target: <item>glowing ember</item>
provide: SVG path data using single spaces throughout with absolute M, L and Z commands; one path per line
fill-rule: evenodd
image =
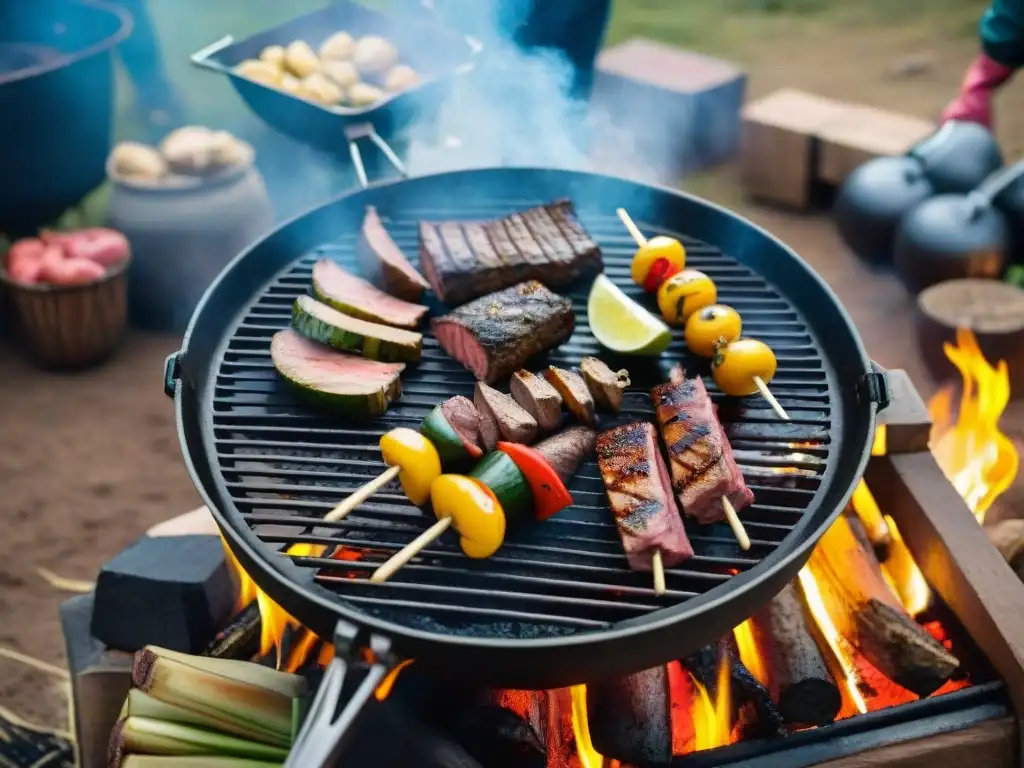
M 799 573 L 799 580 L 809 610 L 823 636 L 832 652 L 833 660 L 841 671 L 849 697 L 858 712 L 865 714 L 868 710 L 868 706 L 858 687 L 858 676 L 856 668 L 846 648 L 843 640 L 827 611 L 816 581 L 809 568 L 805 566 Z
M 602 768 L 604 764 L 604 757 L 594 749 L 590 734 L 588 720 L 586 690 L 585 684 L 570 688 L 572 707 L 572 727 L 580 768 Z
M 1001 360 L 994 369 L 984 357 L 972 332 L 958 328 L 955 345 L 946 343 L 943 350 L 962 375 L 962 389 L 959 404 L 954 406 L 954 390 L 947 386 L 935 394 L 928 406 L 933 423 L 930 446 L 938 464 L 981 523 L 995 499 L 1011 485 L 1018 471 L 1019 455 L 1012 441 L 999 430 L 998 422 L 1009 401 L 1010 385 L 1007 364 Z
M 769 678 L 762 658 L 756 646 L 752 627 L 749 620 L 736 627 L 733 632 L 739 652 L 740 660 L 750 673 L 765 687 L 769 687 Z
M 716 690 L 714 700 L 703 685 L 691 673 L 691 683 L 693 688 L 692 715 L 695 734 L 695 751 L 702 751 L 732 744 L 732 721 L 730 672 L 727 660 L 723 657 L 717 673 Z
M 927 609 L 931 601 L 931 591 L 924 576 L 891 517 L 886 516 L 885 520 L 892 535 L 889 547 L 889 555 L 882 567 L 885 579 L 909 614 L 915 618 Z

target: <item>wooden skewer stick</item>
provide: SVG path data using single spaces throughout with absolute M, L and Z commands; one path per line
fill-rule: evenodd
M 647 243 L 647 239 L 638 228 L 628 213 L 624 208 L 618 208 L 616 212 L 618 216 L 634 240 L 638 247 L 644 247 Z
M 333 522 L 340 521 L 372 495 L 399 475 L 402 468 L 397 464 L 391 466 L 378 476 L 358 489 L 323 517 L 324 522 Z
M 369 579 L 374 583 L 382 583 L 386 581 L 421 551 L 442 535 L 453 524 L 453 518 L 449 516 L 439 520 L 393 556 L 377 569 Z
M 790 419 L 788 414 L 768 388 L 762 377 L 754 375 L 753 380 L 760 393 L 776 413 L 782 420 L 789 421 Z
M 721 499 L 725 512 L 727 520 L 742 551 L 746 551 L 750 549 L 751 543 L 737 512 L 732 504 L 727 497 L 723 495 Z
M 654 551 L 652 559 L 652 568 L 654 580 L 654 588 L 655 594 L 659 596 L 664 595 L 667 590 L 666 586 L 664 566 L 661 549 Z

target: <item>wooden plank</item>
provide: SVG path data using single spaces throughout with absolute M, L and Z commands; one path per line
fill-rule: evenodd
M 877 157 L 903 155 L 917 142 L 934 132 L 934 123 L 894 112 L 856 104 L 845 104 L 842 114 L 819 131 L 820 148 L 818 178 L 822 181 L 836 186 L 841 185 L 848 175 L 860 165 Z
M 892 392 L 892 402 L 879 416 L 879 423 L 885 425 L 885 449 L 887 453 L 909 453 L 927 450 L 932 424 L 928 408 L 914 386 L 907 372 L 901 369 L 889 369 L 888 373 Z
M 891 514 L 930 585 L 955 614 L 1005 683 L 1018 719 L 1024 718 L 1024 585 L 996 549 L 959 494 L 947 480 L 929 451 L 892 455 L 871 458 L 865 478 L 880 506 Z M 1017 734 L 1017 753 L 1024 759 L 1024 733 Z
M 838 119 L 843 113 L 843 105 L 839 102 L 793 89 L 783 89 L 747 105 L 742 113 L 741 156 L 741 175 L 744 188 L 755 199 L 799 209 L 806 208 L 810 202 L 812 183 L 817 173 L 815 161 L 817 135 L 822 128 Z
M 881 765 L 890 768 L 942 768 L 961 765 L 988 768 L 1012 768 L 1017 765 L 1013 748 L 1017 739 L 1017 724 L 1015 718 L 1007 717 L 979 724 L 962 730 L 890 745 L 869 750 L 839 759 L 816 764 L 814 768 L 876 768 Z
M 196 509 L 152 526 L 146 533 L 147 536 L 154 537 L 195 535 L 209 534 L 214 535 L 219 535 L 218 527 L 208 508 L 205 505 Z

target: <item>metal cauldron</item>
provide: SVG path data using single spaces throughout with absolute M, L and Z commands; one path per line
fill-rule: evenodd
M 131 17 L 124 11 L 96 0 L 3 0 L 0 4 L 0 114 L 3 118 L 0 164 L 4 177 L 0 189 L 0 231 L 11 237 L 34 233 L 38 228 L 52 222 L 105 180 L 105 162 L 112 143 L 115 93 L 113 50 L 131 31 Z

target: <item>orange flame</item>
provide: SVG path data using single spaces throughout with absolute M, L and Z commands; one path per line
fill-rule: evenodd
M 886 516 L 885 520 L 892 535 L 887 559 L 882 565 L 883 575 L 886 581 L 905 609 L 911 616 L 916 618 L 928 608 L 932 598 L 930 587 L 891 517 Z
M 731 684 L 728 660 L 723 656 L 717 671 L 716 693 L 713 699 L 705 687 L 691 673 L 693 694 L 691 706 L 695 735 L 695 751 L 709 750 L 732 744 L 732 729 Z
M 602 768 L 604 764 L 604 757 L 594 748 L 589 729 L 585 684 L 570 688 L 572 729 L 580 768 Z
M 986 360 L 973 333 L 965 329 L 957 329 L 956 344 L 945 343 L 943 348 L 947 357 L 958 369 L 962 378 L 962 390 L 958 408 L 954 406 L 954 390 L 947 386 L 935 394 L 928 405 L 933 423 L 930 446 L 939 466 L 964 499 L 978 520 L 982 522 L 995 499 L 1011 485 L 1019 469 L 1019 454 L 1012 441 L 999 430 L 998 423 L 1009 401 L 1010 393 L 1009 372 L 1005 361 L 1000 360 L 994 368 Z
M 737 626 L 733 632 L 739 652 L 740 660 L 757 681 L 768 688 L 769 680 L 764 661 L 756 643 L 751 622 L 748 620 Z
M 862 479 L 855 488 L 851 501 L 852 507 L 868 533 L 868 537 L 872 543 L 891 540 L 892 536 L 887 518 L 883 516 L 878 505 L 863 479 Z

